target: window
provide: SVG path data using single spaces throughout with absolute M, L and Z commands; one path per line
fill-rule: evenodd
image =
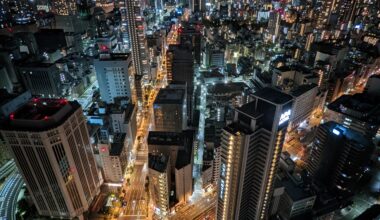
M 221 168 L 221 176 L 224 177 L 226 176 L 226 166 L 223 162 Z

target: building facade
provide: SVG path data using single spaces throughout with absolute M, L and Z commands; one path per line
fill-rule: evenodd
M 24 180 L 39 214 L 43 216 L 48 216 L 52 218 L 69 218 L 80 217 L 89 207 L 95 196 L 99 193 L 101 184 L 94 158 L 86 125 L 86 121 L 79 103 L 75 102 L 69 102 L 63 99 L 33 99 L 9 115 L 8 119 L 2 122 L 1 132 L 9 149 Z
M 223 129 L 221 145 L 221 167 L 219 185 L 219 190 L 217 212 L 217 219 L 265 219 L 268 213 L 270 200 L 273 192 L 273 185 L 283 143 L 291 113 L 292 101 L 292 97 L 286 94 L 270 88 L 265 88 L 253 94 L 254 101 L 244 105 L 236 109 L 233 123 Z

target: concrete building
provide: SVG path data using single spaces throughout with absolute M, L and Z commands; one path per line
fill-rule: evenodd
M 214 67 L 223 68 L 224 66 L 224 50 L 221 49 L 213 45 L 208 44 L 207 46 L 206 44 L 205 50 L 203 53 L 203 60 L 202 64 L 207 68 Z
M 327 121 L 334 121 L 341 124 L 345 127 L 352 129 L 365 135 L 371 137 L 379 133 L 380 121 L 380 103 L 379 98 L 369 95 L 365 93 L 359 93 L 352 95 L 343 95 L 328 105 L 325 115 Z
M 185 129 L 187 125 L 187 103 L 186 90 L 179 88 L 170 88 L 166 89 L 161 89 L 159 92 L 153 105 L 154 110 L 154 129 L 157 131 L 164 131 L 179 132 Z
M 5 117 L 9 115 L 13 112 L 15 111 L 30 100 L 32 96 L 29 90 L 22 93 L 18 94 L 9 93 L 5 90 L 0 89 L 0 118 Z
M 110 183 L 118 183 L 122 184 L 124 181 L 124 176 L 128 163 L 128 153 L 131 148 L 131 142 L 127 139 L 126 134 L 119 133 L 115 133 L 112 137 L 111 142 L 106 144 L 98 143 L 98 147 L 102 165 L 102 169 L 104 177 L 105 182 Z
M 27 188 L 40 215 L 52 218 L 66 218 L 71 219 L 77 217 L 81 218 L 88 209 L 95 196 L 99 193 L 101 184 L 91 145 L 84 115 L 78 102 L 69 102 L 64 99 L 35 99 L 25 104 L 12 113 L 2 122 L 0 131 L 7 145 L 26 184 Z
M 310 213 L 314 205 L 316 199 L 316 195 L 312 193 L 309 187 L 304 184 L 299 174 L 289 175 L 291 174 L 285 173 L 286 177 L 282 178 L 280 183 L 284 188 L 284 192 L 281 196 L 278 209 L 279 207 L 278 213 L 282 218 L 287 219 L 293 219 L 300 216 L 306 213 Z
M 170 157 L 170 161 L 168 164 L 171 175 L 175 178 L 170 180 L 173 182 L 170 184 L 175 185 L 175 197 L 178 202 L 185 202 L 189 199 L 193 192 L 193 182 L 192 178 L 193 170 L 193 145 L 195 136 L 195 132 L 192 130 L 186 130 L 182 132 L 171 132 L 153 131 L 149 132 L 148 141 L 149 154 L 154 155 L 165 155 L 166 157 Z
M 112 126 L 112 131 L 115 133 L 126 133 L 128 138 L 131 143 L 135 143 L 134 142 L 136 138 L 137 128 L 137 120 L 136 116 L 137 112 L 136 106 L 134 104 L 128 103 L 123 104 L 118 101 L 115 102 L 117 103 L 107 105 L 107 113 L 109 117 L 109 121 L 111 126 Z
M 315 84 L 309 84 L 307 85 L 302 85 L 291 91 L 290 94 L 293 98 L 292 116 L 291 116 L 289 128 L 294 129 L 303 122 L 308 120 L 311 115 L 311 114 L 314 109 L 314 105 L 315 99 L 318 93 L 318 86 Z
M 171 184 L 170 163 L 170 157 L 163 155 L 157 155 L 149 154 L 148 159 L 149 174 L 150 188 L 150 192 L 152 196 L 152 200 L 155 205 L 159 210 L 159 216 L 163 218 L 168 217 L 170 207 L 169 206 L 170 184 Z
M 123 31 L 127 30 L 128 34 L 128 39 L 123 39 L 123 42 L 129 47 L 131 52 L 134 71 L 134 75 L 148 75 L 149 65 L 148 60 L 147 46 L 145 36 L 145 28 L 144 19 L 142 16 L 142 10 L 144 7 L 144 3 L 136 0 L 125 0 L 117 2 L 120 8 L 122 21 L 122 29 Z M 141 93 L 137 92 L 137 101 L 142 102 L 143 97 Z M 139 83 L 139 81 L 135 79 L 135 84 Z M 135 89 L 139 89 L 139 86 L 135 85 Z
M 289 92 L 295 87 L 306 84 L 318 84 L 319 80 L 319 76 L 308 69 L 301 66 L 284 66 L 277 68 L 273 69 L 272 80 L 272 86 L 280 88 L 283 91 L 287 93 Z
M 22 64 L 16 65 L 18 70 L 21 78 L 26 88 L 30 90 L 33 95 L 41 96 L 47 98 L 58 97 L 62 97 L 64 92 L 60 73 L 59 69 L 54 64 L 50 63 L 36 62 L 27 62 Z
M 371 140 L 360 133 L 331 121 L 319 126 L 316 137 L 313 143 L 310 156 L 306 168 L 310 175 L 317 184 L 321 184 L 330 189 L 336 189 L 344 193 L 352 193 L 357 187 L 357 185 L 364 172 L 368 171 L 366 169 L 369 163 L 371 155 L 374 149 L 374 146 Z
M 222 220 L 241 219 L 266 219 L 269 209 L 269 203 L 273 193 L 273 185 L 278 164 L 287 128 L 291 114 L 292 102 L 292 97 L 286 94 L 270 88 L 265 88 L 253 94 L 253 101 L 236 109 L 233 123 L 223 129 L 221 147 L 221 165 L 220 178 L 218 188 L 218 195 L 217 218 Z
M 101 99 L 107 103 L 113 103 L 115 97 L 128 97 L 130 101 L 132 98 L 131 87 L 130 83 L 131 71 L 130 72 L 131 64 L 131 57 L 129 53 L 125 54 L 110 54 L 102 56 L 98 59 L 94 60 L 94 65 L 96 73 L 98 80 Z

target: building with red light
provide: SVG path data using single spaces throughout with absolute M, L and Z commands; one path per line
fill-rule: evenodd
M 85 118 L 78 102 L 69 102 L 64 99 L 33 99 L 17 109 L 1 122 L 0 131 L 9 150 L 26 184 L 27 188 L 40 215 L 52 218 L 72 218 L 77 217 L 81 218 L 88 209 L 95 196 L 99 193 L 101 183 L 90 142 Z

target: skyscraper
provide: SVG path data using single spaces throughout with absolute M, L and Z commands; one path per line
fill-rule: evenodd
M 271 88 L 265 88 L 253 94 L 254 101 L 244 105 L 236 109 L 233 123 L 224 128 L 222 132 L 221 151 L 221 168 L 219 184 L 219 189 L 217 213 L 217 218 L 222 220 L 243 219 L 264 219 L 268 210 L 269 204 L 273 190 L 273 185 L 283 143 L 291 113 L 292 103 L 292 98 L 291 96 Z
M 316 137 L 313 143 L 310 157 L 307 166 L 307 170 L 312 177 L 317 183 L 321 183 L 331 189 L 337 189 L 344 192 L 352 192 L 355 188 L 362 175 L 365 171 L 370 159 L 371 154 L 374 148 L 373 144 L 369 138 L 367 138 L 358 132 L 335 122 L 330 121 L 319 126 Z
M 14 112 L 10 114 L 8 118 L 1 122 L 0 131 L 15 161 L 17 166 L 23 177 L 29 192 L 40 215 L 47 216 L 54 218 L 69 218 L 80 217 L 88 208 L 93 199 L 99 191 L 100 181 L 96 164 L 94 158 L 86 125 L 86 121 L 81 108 L 78 102 L 69 102 L 64 99 L 34 99 L 23 105 Z

